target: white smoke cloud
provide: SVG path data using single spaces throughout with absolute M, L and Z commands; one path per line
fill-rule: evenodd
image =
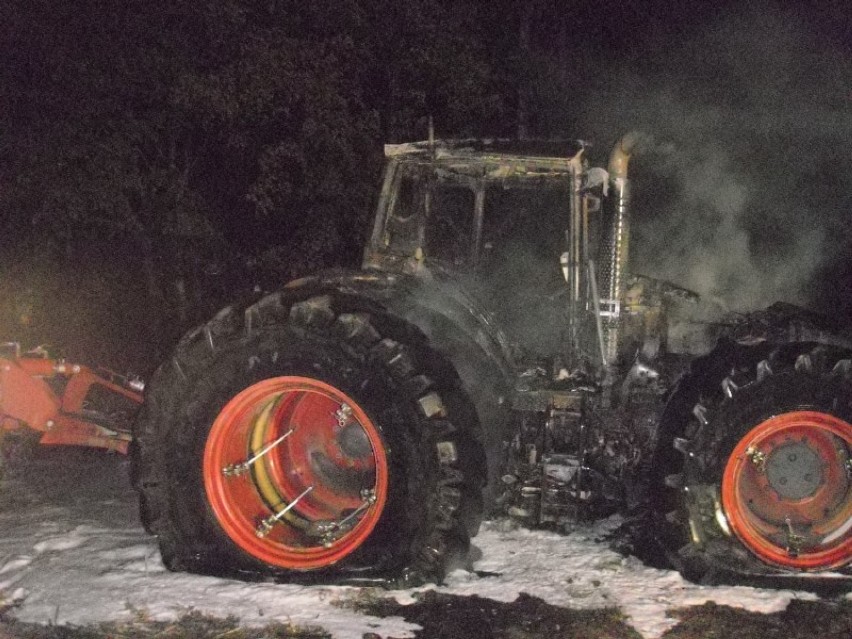
M 757 308 L 778 300 L 807 304 L 829 296 L 831 285 L 819 279 L 850 254 L 849 212 L 852 190 L 849 150 L 852 133 L 852 66 L 837 44 L 793 10 L 770 2 L 697 26 L 689 39 L 654 49 L 657 53 L 633 62 L 628 68 L 598 70 L 600 89 L 589 95 L 579 127 L 602 141 L 628 129 L 640 129 L 651 137 L 633 160 L 634 208 L 631 269 L 673 281 L 705 295 L 718 296 L 733 309 Z

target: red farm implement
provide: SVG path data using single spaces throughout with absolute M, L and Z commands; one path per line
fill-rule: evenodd
M 22 353 L 18 343 L 0 344 L 0 441 L 7 434 L 35 431 L 40 434 L 39 443 L 44 444 L 95 447 L 126 454 L 131 437 L 130 422 L 141 404 L 143 385 L 141 380 L 128 378 L 104 369 L 94 369 L 62 359 L 52 358 L 43 347 Z

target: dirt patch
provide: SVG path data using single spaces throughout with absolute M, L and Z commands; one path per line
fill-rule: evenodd
M 680 620 L 679 624 L 664 634 L 662 639 L 849 639 L 852 635 L 852 601 L 794 601 L 783 611 L 770 614 L 761 614 L 710 602 L 703 605 L 673 611 L 671 614 Z
M 355 603 L 357 609 L 379 617 L 398 616 L 423 627 L 415 634 L 418 639 L 552 639 L 615 639 L 640 637 L 617 609 L 576 610 L 550 605 L 540 599 L 522 593 L 514 602 L 505 603 L 474 596 L 457 596 L 428 591 L 413 605 L 401 605 L 391 598 Z M 852 601 L 793 601 L 785 611 L 771 614 L 763 614 L 711 603 L 672 611 L 672 616 L 680 620 L 677 626 L 666 632 L 661 639 L 849 639 L 852 635 Z
M 259 628 L 242 628 L 236 618 L 217 618 L 192 612 L 173 622 L 156 622 L 141 617 L 129 623 L 107 623 L 82 627 L 67 625 L 40 625 L 0 619 L 0 639 L 261 639 L 331 639 L 330 634 L 319 628 L 303 628 L 285 624 L 275 623 Z
M 628 625 L 621 613 L 615 609 L 577 610 L 553 606 L 537 598 L 522 593 L 514 602 L 505 603 L 476 596 L 459 596 L 427 591 L 414 604 L 403 605 L 389 598 L 355 600 L 347 603 L 363 612 L 380 617 L 399 616 L 423 627 L 414 634 L 419 639 L 640 639 L 640 635 Z M 712 603 L 676 610 L 670 614 L 680 620 L 678 625 L 665 633 L 661 639 L 849 639 L 852 635 L 852 601 L 793 601 L 785 611 L 771 614 L 763 614 Z M 106 623 L 82 627 L 21 623 L 3 616 L 0 610 L 0 639 L 331 639 L 330 634 L 319 628 L 306 628 L 277 623 L 258 628 L 241 627 L 236 618 L 217 618 L 193 612 L 174 622 L 150 621 L 142 615 L 130 623 Z M 363 639 L 393 639 L 368 632 Z
M 402 605 L 390 598 L 356 603 L 356 609 L 378 617 L 400 616 L 413 623 L 419 624 L 423 629 L 414 634 L 419 639 L 529 639 L 546 637 L 552 639 L 642 639 L 640 635 L 625 623 L 623 614 L 616 609 L 575 610 L 551 605 L 536 597 L 521 593 L 514 602 L 506 603 L 475 596 L 460 596 L 428 591 L 419 595 L 419 601 L 409 605 Z

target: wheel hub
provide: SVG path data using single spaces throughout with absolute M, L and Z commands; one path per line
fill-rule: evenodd
M 821 461 L 819 454 L 808 446 L 807 442 L 791 442 L 782 445 L 772 451 L 767 458 L 765 471 L 770 486 L 778 495 L 781 499 L 797 501 L 814 495 L 820 487 L 823 481 L 823 477 Z
M 337 436 L 337 441 L 343 453 L 349 457 L 355 459 L 362 459 L 372 455 L 372 448 L 369 439 L 363 429 L 356 423 L 349 423 L 338 431 Z

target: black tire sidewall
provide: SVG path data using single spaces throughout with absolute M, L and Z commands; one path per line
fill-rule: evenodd
M 851 384 L 838 376 L 799 372 L 790 369 L 770 376 L 740 389 L 720 406 L 718 411 L 699 437 L 696 455 L 686 462 L 685 478 L 688 485 L 697 484 L 716 487 L 721 496 L 723 477 L 731 456 L 737 446 L 753 429 L 772 417 L 795 411 L 815 411 L 832 415 L 852 424 Z M 783 570 L 769 565 L 752 552 L 742 541 L 722 530 L 716 518 L 692 514 L 692 521 L 697 522 L 706 537 L 705 543 L 721 543 L 712 553 L 712 559 L 700 550 L 691 559 L 697 567 L 696 575 L 712 575 L 716 571 L 722 576 L 741 571 L 751 574 L 769 574 Z
M 388 497 L 381 517 L 370 537 L 355 551 L 333 568 L 380 573 L 397 570 L 410 561 L 413 550 L 427 530 L 429 494 L 436 490 L 438 461 L 415 399 L 407 396 L 406 389 L 381 367 L 340 341 L 286 325 L 235 343 L 218 354 L 184 396 L 180 427 L 168 429 L 163 446 L 173 455 L 167 467 L 170 490 L 169 518 L 181 543 L 175 545 L 183 549 L 195 548 L 208 568 L 219 566 L 257 572 L 278 572 L 240 549 L 230 540 L 217 521 L 206 495 L 203 478 L 204 450 L 211 426 L 225 405 L 239 392 L 265 379 L 282 376 L 302 376 L 320 380 L 344 392 L 363 408 L 375 425 L 383 441 L 388 465 Z M 324 568 L 310 572 L 319 576 Z
M 705 478 L 720 483 L 731 454 L 739 442 L 756 427 L 772 417 L 791 412 L 813 410 L 838 417 L 852 424 L 852 413 L 848 384 L 839 379 L 788 371 L 767 378 L 741 390 L 721 408 L 712 428 L 713 438 L 708 448 L 709 454 L 704 455 Z

